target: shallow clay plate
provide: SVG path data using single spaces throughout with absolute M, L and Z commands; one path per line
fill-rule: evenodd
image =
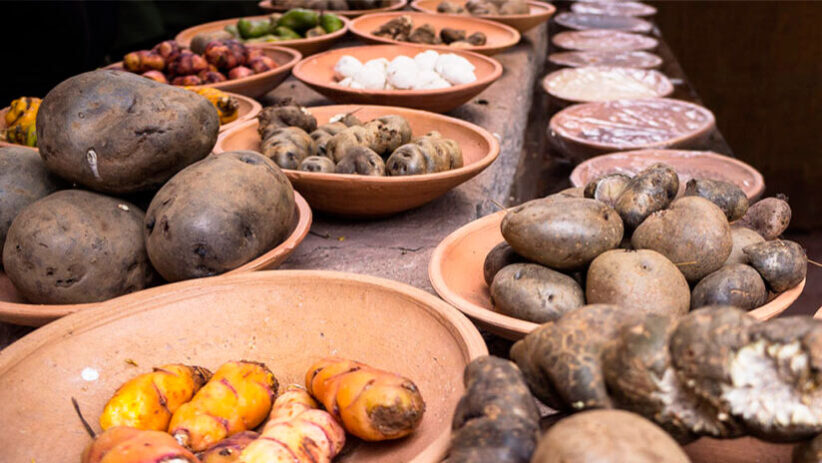
M 332 116 L 356 111 L 356 116 L 364 121 L 391 114 L 403 116 L 408 120 L 415 136 L 435 130 L 439 131 L 444 137 L 456 140 L 461 148 L 465 165 L 458 169 L 431 174 L 390 177 L 379 177 L 284 170 L 295 188 L 305 196 L 313 209 L 341 216 L 362 218 L 385 216 L 422 205 L 444 194 L 451 189 L 475 176 L 491 164 L 499 154 L 499 144 L 495 137 L 480 127 L 458 119 L 437 114 L 403 108 L 375 106 L 350 106 L 341 105 L 308 108 L 320 125 L 326 123 Z M 250 120 L 221 135 L 214 149 L 215 153 L 237 150 L 260 150 L 260 138 L 257 131 L 258 120 Z
M 11 107 L 4 107 L 0 112 L 0 132 L 4 132 L 7 128 L 6 122 L 5 121 L 5 117 L 10 108 Z M 0 147 L 8 146 L 13 147 L 21 147 L 36 150 L 38 149 L 35 147 L 31 147 L 14 143 L 11 143 L 0 139 Z M 0 248 L 0 252 L 2 251 Z
M 593 29 L 580 31 L 568 31 L 555 34 L 552 39 L 553 44 L 563 49 L 585 51 L 634 51 L 651 50 L 657 47 L 658 41 L 651 37 L 622 31 L 602 29 Z
M 294 49 L 276 46 L 267 46 L 262 48 L 265 55 L 273 59 L 278 65 L 275 69 L 243 78 L 198 86 L 214 88 L 227 92 L 236 93 L 252 98 L 259 98 L 282 83 L 289 75 L 291 70 L 301 59 L 302 55 Z M 106 68 L 123 71 L 122 61 L 108 66 Z
M 344 16 L 340 18 L 344 24 L 343 28 L 334 32 L 315 37 L 279 41 L 275 42 L 251 43 L 246 44 L 246 46 L 255 47 L 266 47 L 275 46 L 291 48 L 298 51 L 301 55 L 305 56 L 319 52 L 328 49 L 333 43 L 346 34 L 350 25 L 350 20 Z M 211 22 L 192 27 L 184 30 L 175 37 L 175 41 L 183 47 L 189 47 L 192 40 L 198 34 L 211 32 L 222 31 L 227 25 L 236 25 L 237 21 L 242 18 L 229 19 Z M 254 17 L 245 17 L 246 19 L 257 20 L 263 20 L 268 19 L 268 16 L 256 16 Z
M 237 100 L 239 104 L 238 115 L 237 119 L 228 123 L 220 125 L 220 132 L 223 132 L 238 125 L 244 121 L 254 118 L 259 114 L 263 107 L 256 100 L 237 94 L 229 93 L 229 95 Z
M 29 326 L 40 326 L 67 315 L 105 305 L 107 302 L 80 304 L 46 305 L 28 303 L 16 290 L 4 272 L 0 269 L 0 322 L 5 322 Z M 277 267 L 293 252 L 306 236 L 310 228 L 312 220 L 312 214 L 307 202 L 299 193 L 295 192 L 295 208 L 296 212 L 292 231 L 285 241 L 276 247 L 242 266 L 228 272 L 226 274 L 236 274 Z M 155 289 L 149 289 L 131 293 L 138 295 Z
M 589 181 L 611 173 L 623 173 L 632 176 L 650 165 L 661 162 L 672 166 L 676 171 L 680 180 L 680 190 L 684 191 L 685 185 L 691 178 L 720 180 L 736 184 L 744 191 L 750 200 L 760 198 L 765 186 L 762 174 L 750 165 L 739 160 L 716 153 L 704 151 L 670 150 L 638 150 L 633 151 L 613 153 L 592 158 L 581 163 L 571 172 L 570 179 L 575 187 L 585 186 Z
M 478 15 L 473 17 L 499 22 L 517 29 L 520 33 L 524 33 L 537 26 L 549 20 L 556 10 L 554 6 L 546 2 L 534 1 L 528 1 L 529 9 L 529 14 L 505 15 Z M 437 6 L 445 0 L 416 0 L 411 3 L 411 7 L 416 10 L 432 14 L 442 14 L 437 12 Z M 447 0 L 452 3 L 464 5 L 468 0 Z M 459 16 L 457 15 L 448 15 L 451 16 Z
M 409 0 L 395 0 L 390 6 L 382 8 L 362 10 L 327 10 L 325 11 L 338 15 L 353 18 L 366 14 L 399 10 L 405 7 L 408 1 Z M 271 0 L 263 0 L 258 3 L 258 5 L 261 9 L 274 12 L 284 12 L 288 10 L 288 8 L 273 5 Z
M 674 89 L 673 85 L 667 77 L 659 71 L 619 67 L 597 66 L 591 66 L 580 68 L 564 68 L 548 74 L 542 81 L 542 87 L 550 95 L 563 104 L 581 102 L 608 101 L 619 99 L 662 97 L 670 95 Z
M 295 66 L 293 73 L 296 78 L 333 101 L 345 104 L 372 104 L 405 107 L 437 112 L 446 112 L 465 103 L 483 91 L 502 75 L 502 66 L 498 61 L 480 54 L 461 50 L 449 50 L 449 52 L 464 57 L 475 66 L 476 81 L 467 84 L 432 90 L 380 90 L 354 89 L 341 86 L 334 79 L 334 66 L 343 55 L 351 55 L 363 63 L 375 58 L 385 58 L 390 60 L 399 55 L 412 57 L 430 48 L 412 45 L 370 45 L 357 47 L 335 49 L 311 56 L 303 60 Z
M 456 307 L 484 328 L 498 335 L 511 340 L 518 340 L 540 325 L 539 324 L 511 317 L 495 311 L 491 303 L 489 289 L 484 280 L 483 271 L 484 260 L 488 252 L 503 240 L 500 227 L 505 211 L 500 211 L 467 224 L 446 237 L 436 248 L 429 264 L 429 278 L 435 290 L 442 298 Z M 805 284 L 804 279 L 799 285 L 780 294 L 768 303 L 748 313 L 760 320 L 772 318 L 784 311 L 799 297 Z
M 552 63 L 558 66 L 576 67 L 595 66 L 609 66 L 642 69 L 652 69 L 657 68 L 662 64 L 663 60 L 657 55 L 643 51 L 571 51 L 550 54 L 547 59 Z
M 6 428 L 0 437 L 4 462 L 40 462 L 77 461 L 89 439 L 69 402 L 74 396 L 84 414 L 98 432 L 97 417 L 117 387 L 130 378 L 162 364 L 177 362 L 198 365 L 214 370 L 226 360 L 263 361 L 277 377 L 281 391 L 291 383 L 304 384 L 305 373 L 314 361 L 335 354 L 395 372 L 414 380 L 427 404 L 421 425 L 410 437 L 388 443 L 370 444 L 356 441 L 341 462 L 374 463 L 403 462 L 438 463 L 448 450 L 452 414 L 463 391 L 462 369 L 474 358 L 488 353 L 484 342 L 470 321 L 448 304 L 419 289 L 388 280 L 361 275 L 318 271 L 276 271 L 240 274 L 179 283 L 120 298 L 100 308 L 67 317 L 26 336 L 0 353 L 0 386 L 5 400 L 0 401 L 0 421 L 16 424 Z
M 555 21 L 559 25 L 569 29 L 578 30 L 589 30 L 593 29 L 608 30 L 615 30 L 627 32 L 644 33 L 649 33 L 652 29 L 651 23 L 642 19 L 628 16 L 613 16 L 598 14 L 588 14 L 568 12 L 564 12 L 556 16 Z
M 623 2 L 596 3 L 592 2 L 574 2 L 571 6 L 571 11 L 575 13 L 604 15 L 617 16 L 627 16 L 642 17 L 655 15 L 657 11 L 655 7 L 643 3 L 637 2 L 627 1 Z
M 445 44 L 439 45 L 424 45 L 427 47 L 445 51 L 466 50 L 488 55 L 492 55 L 503 51 L 517 44 L 521 38 L 520 34 L 516 29 L 497 22 L 480 19 L 468 16 L 451 16 L 422 13 L 400 12 L 380 13 L 362 16 L 352 21 L 350 30 L 355 35 L 366 42 L 377 43 L 402 44 L 407 43 L 389 38 L 375 35 L 372 32 L 391 20 L 404 15 L 410 16 L 413 22 L 414 28 L 427 24 L 431 25 L 438 33 L 445 28 L 450 28 L 465 31 L 467 36 L 477 32 L 485 34 L 487 41 L 485 45 L 456 48 Z

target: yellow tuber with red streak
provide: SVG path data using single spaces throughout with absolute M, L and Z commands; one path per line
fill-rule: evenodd
M 308 392 L 321 402 L 334 417 L 341 421 L 346 430 L 357 437 L 369 441 L 379 441 L 403 437 L 411 433 L 421 422 L 425 407 L 421 394 L 415 384 L 410 380 L 390 372 L 383 371 L 355 361 L 330 356 L 313 365 L 306 374 L 306 385 Z
M 199 461 L 192 453 L 181 446 L 168 434 L 160 431 L 144 430 L 122 426 L 114 426 L 96 437 L 94 441 L 87 446 L 82 455 L 81 463 L 198 463 Z
M 223 364 L 206 384 L 199 390 L 191 401 L 183 405 L 173 414 L 168 431 L 181 444 L 194 451 L 203 451 L 227 437 L 243 431 L 253 429 L 263 421 L 271 409 L 278 385 L 276 378 L 264 364 L 250 361 L 234 361 Z
M 237 463 L 329 463 L 342 449 L 345 443 L 345 430 L 328 412 L 318 409 L 318 405 L 304 389 L 297 385 L 291 385 L 274 403 L 269 420 L 266 424 L 259 438 L 247 446 L 241 453 Z
M 149 373 L 142 374 L 124 383 L 107 403 L 99 420 L 103 431 L 115 426 L 126 426 L 146 430 L 166 431 L 173 413 L 183 404 L 189 401 L 211 376 L 211 372 L 201 367 L 176 364 L 169 364 L 155 369 Z

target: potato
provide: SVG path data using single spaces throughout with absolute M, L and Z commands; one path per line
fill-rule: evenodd
M 318 155 L 326 157 L 333 160 L 332 156 L 327 150 L 327 145 L 333 136 L 347 128 L 347 126 L 341 122 L 335 122 L 322 125 L 308 135 L 315 141 L 318 151 Z
M 270 133 L 270 136 L 263 141 L 261 147 L 262 154 L 271 159 L 280 167 L 284 169 L 297 169 L 302 161 L 307 158 L 317 155 L 317 146 L 313 139 L 303 129 L 296 127 L 285 127 L 276 129 Z
M 635 249 L 652 249 L 662 254 L 675 264 L 689 282 L 696 282 L 708 274 L 720 268 L 730 254 L 732 246 L 730 227 L 724 214 L 715 204 L 701 197 L 690 196 L 675 200 L 668 209 L 656 212 L 645 220 L 634 232 L 631 242 Z
M 2 250 L 8 230 L 17 214 L 31 203 L 57 190 L 59 186 L 59 181 L 48 173 L 37 151 L 21 147 L 0 147 L 0 257 L 2 257 Z
M 622 173 L 615 173 L 602 176 L 589 182 L 584 189 L 584 197 L 591 198 L 601 201 L 610 206 L 614 207 L 618 198 L 624 191 L 632 178 Z
M 368 122 L 364 127 L 371 132 L 370 141 L 371 139 L 370 148 L 380 155 L 385 156 L 389 155 L 400 146 L 410 142 L 412 135 L 412 130 L 407 120 L 401 116 L 391 115 L 386 115 Z
M 560 421 L 549 429 L 539 443 L 530 463 L 687 463 L 691 461 L 679 446 L 667 433 L 651 422 L 635 414 L 620 410 L 593 410 L 571 416 Z
M 613 250 L 607 251 L 595 258 L 589 266 L 586 282 L 586 301 L 590 304 L 601 303 L 618 305 L 630 310 L 676 316 L 682 315 L 688 312 L 690 305 L 690 289 L 683 275 L 674 264 L 655 250 Z
M 362 126 L 355 125 L 339 132 L 330 139 L 326 144 L 326 150 L 327 156 L 331 157 L 338 164 L 346 155 L 349 149 L 355 147 L 370 147 L 372 143 L 371 139 L 373 132 Z
M 781 292 L 796 286 L 807 276 L 807 257 L 802 246 L 795 242 L 786 240 L 774 240 L 751 245 L 742 250 L 752 266 L 759 272 L 770 288 L 777 292 Z
M 511 264 L 528 262 L 526 259 L 519 255 L 504 241 L 497 245 L 488 253 L 484 262 L 483 271 L 485 282 L 490 287 L 497 272 L 503 268 Z
M 535 262 L 560 270 L 570 270 L 582 268 L 602 252 L 617 247 L 622 240 L 623 232 L 622 220 L 612 208 L 598 201 L 584 198 L 570 198 L 562 196 L 554 196 L 530 201 L 511 210 L 504 217 L 500 228 L 505 239 L 517 253 Z
M 659 163 L 651 166 L 638 173 L 628 184 L 617 199 L 613 208 L 618 212 L 624 223 L 626 228 L 633 229 L 637 227 L 649 216 L 654 212 L 664 209 L 672 202 L 678 193 L 679 181 L 677 174 L 671 167 L 664 164 Z
M 748 265 L 740 264 L 733 264 L 722 267 L 718 270 L 708 275 L 697 283 L 693 290 L 690 307 L 694 309 L 706 306 L 715 305 L 727 305 L 749 310 L 759 307 L 767 301 L 767 292 L 764 282 L 758 272 Z
M 743 251 L 744 248 L 753 244 L 764 242 L 764 238 L 755 231 L 742 225 L 733 224 L 731 227 L 732 249 L 730 254 L 723 265 L 740 264 L 747 264 L 748 260 Z
M 716 180 L 704 179 L 691 179 L 686 185 L 684 196 L 697 196 L 702 197 L 716 204 L 725 214 L 729 222 L 737 220 L 746 214 L 749 204 L 748 199 L 744 191 L 739 187 L 733 183 Z
M 154 197 L 145 218 L 145 237 L 148 254 L 157 271 L 168 281 L 216 275 L 243 265 L 281 243 L 291 231 L 295 208 L 294 195 L 290 182 L 275 163 L 261 154 L 249 151 L 236 151 L 211 156 L 185 169 L 171 179 Z
M 294 103 L 293 100 L 287 99 L 273 106 L 265 107 L 257 117 L 259 122 L 257 130 L 263 142 L 270 137 L 275 130 L 290 127 L 295 127 L 300 129 L 307 133 L 311 133 L 318 128 L 316 118 L 307 111 L 307 109 Z
M 110 193 L 130 193 L 159 187 L 180 170 L 208 155 L 216 142 L 219 129 L 219 119 L 216 109 L 209 101 L 193 92 L 153 81 L 131 73 L 109 70 L 97 70 L 69 78 L 50 91 L 43 101 L 38 112 L 36 124 L 40 154 L 47 168 L 52 172 L 68 180 L 98 191 Z
M 300 163 L 298 170 L 303 171 L 312 172 L 333 173 L 335 170 L 335 163 L 330 159 L 323 156 L 309 156 Z
M 29 302 L 43 304 L 72 304 L 102 301 L 145 288 L 151 280 L 152 274 L 143 239 L 143 212 L 131 203 L 99 194 L 80 190 L 62 190 L 45 197 L 29 205 L 18 214 L 9 229 L 3 252 L 3 261 L 5 272 L 16 288 Z
M 495 307 L 501 313 L 520 319 L 538 323 L 558 320 L 564 313 L 584 305 L 585 301 L 583 290 L 574 279 L 566 275 L 537 264 L 522 263 L 506 266 L 497 273 L 490 288 L 491 297 Z
M 761 235 L 765 240 L 769 241 L 778 238 L 787 228 L 791 219 L 791 209 L 786 200 L 781 197 L 771 197 L 759 201 L 750 206 L 745 215 L 739 220 L 739 224 L 752 229 Z
M 337 164 L 335 168 L 335 173 L 348 174 L 354 174 L 372 176 L 385 176 L 385 165 L 383 160 L 375 151 L 363 146 L 350 147 L 347 153 Z

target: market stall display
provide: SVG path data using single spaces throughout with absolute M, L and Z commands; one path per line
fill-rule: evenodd
M 519 0 L 495 0 L 491 1 L 473 2 L 487 6 L 492 4 L 492 9 L 477 10 L 476 14 L 470 15 L 480 18 L 495 21 L 512 27 L 523 34 L 549 20 L 557 9 L 550 3 L 530 0 L 523 2 Z M 468 0 L 415 0 L 411 2 L 411 7 L 415 10 L 431 14 L 464 15 L 470 14 L 466 8 Z M 498 7 L 494 8 L 496 4 L 506 4 L 511 3 L 505 14 L 501 14 Z M 527 11 L 522 8 L 524 3 L 527 7 Z
M 282 12 L 294 8 L 303 8 L 333 12 L 333 13 L 350 18 L 354 18 L 366 14 L 385 12 L 403 9 L 407 4 L 409 0 L 292 0 L 262 0 L 257 4 L 261 9 L 269 11 Z
M 597 102 L 624 99 L 663 97 L 669 96 L 674 90 L 674 86 L 665 75 L 657 71 L 618 67 L 594 66 L 561 69 L 548 74 L 542 81 L 543 89 L 550 95 L 562 103 Z

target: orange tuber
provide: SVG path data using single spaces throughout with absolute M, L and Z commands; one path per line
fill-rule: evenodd
M 234 463 L 239 461 L 240 455 L 245 448 L 259 437 L 259 433 L 252 431 L 244 431 L 227 438 L 197 455 L 202 463 Z
M 137 73 L 141 73 L 152 70 L 162 71 L 165 67 L 166 63 L 164 58 L 156 52 L 145 50 L 132 52 L 125 55 L 123 61 L 123 66 L 126 70 Z
M 85 449 L 81 459 L 81 463 L 199 463 L 198 459 L 190 452 L 178 444 L 175 440 L 165 432 L 149 430 L 142 430 L 121 426 L 117 426 L 109 429 L 95 438 Z

